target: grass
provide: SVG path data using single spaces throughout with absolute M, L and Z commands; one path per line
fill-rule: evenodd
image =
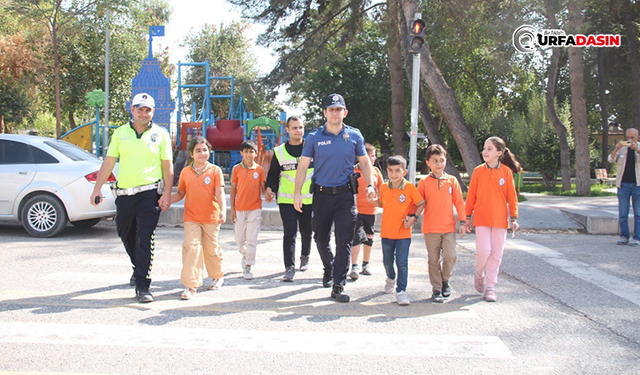
M 550 190 L 547 186 L 541 183 L 535 183 L 531 184 L 522 184 L 521 187 L 520 192 L 533 193 L 537 193 L 549 195 L 566 196 L 578 196 L 576 193 L 576 187 L 573 183 L 570 191 L 562 191 L 561 184 L 556 184 L 555 188 Z M 591 196 L 616 196 L 615 192 L 606 191 L 606 189 L 610 187 L 607 185 L 595 184 L 591 186 Z

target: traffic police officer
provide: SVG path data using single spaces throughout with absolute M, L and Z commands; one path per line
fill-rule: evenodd
M 154 239 L 155 231 L 161 210 L 167 210 L 171 203 L 170 197 L 174 176 L 172 162 L 172 152 L 170 136 L 166 130 L 152 123 L 155 105 L 153 97 L 146 93 L 140 93 L 133 97 L 131 111 L 133 119 L 128 125 L 121 126 L 114 131 L 106 156 L 99 171 L 94 189 L 90 198 L 93 205 L 97 205 L 102 200 L 100 189 L 110 175 L 118 158 L 120 159 L 116 195 L 116 225 L 118 233 L 129 256 L 134 269 L 130 284 L 135 284 L 137 297 L 140 303 L 153 302 L 153 297 L 149 290 L 151 280 L 150 276 L 155 246 Z
M 298 224 L 300 229 L 302 245 L 300 264 L 300 271 L 306 271 L 308 267 L 309 256 L 311 248 L 312 227 L 311 220 L 313 195 L 310 191 L 311 180 L 313 173 L 313 166 L 308 167 L 302 189 L 302 212 L 297 212 L 293 205 L 296 172 L 304 144 L 304 127 L 298 116 L 291 116 L 287 121 L 285 129 L 289 136 L 289 141 L 275 148 L 266 183 L 266 202 L 271 202 L 276 191 L 277 201 L 284 231 L 283 240 L 283 247 L 285 270 L 283 281 L 292 282 L 295 274 L 295 242 Z
M 342 123 L 348 113 L 343 97 L 338 94 L 332 94 L 326 99 L 324 113 L 326 124 L 314 130 L 307 137 L 297 170 L 294 197 L 294 208 L 302 212 L 303 200 L 301 191 L 307 175 L 307 170 L 312 159 L 315 167 L 312 210 L 314 238 L 324 267 L 323 287 L 333 287 L 331 297 L 340 302 L 347 302 L 351 299 L 344 291 L 350 260 L 350 253 L 357 217 L 357 211 L 354 191 L 357 191 L 357 186 L 353 186 L 350 180 L 356 158 L 360 162 L 367 186 L 367 196 L 374 200 L 376 194 L 372 182 L 372 164 L 365 151 L 364 139 L 359 130 Z M 331 252 L 330 241 L 330 230 L 335 223 L 335 255 Z

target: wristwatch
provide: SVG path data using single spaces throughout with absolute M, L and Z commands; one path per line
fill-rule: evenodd
M 416 220 L 419 219 L 420 215 L 418 215 L 414 213 L 415 214 L 411 214 L 408 216 L 413 216 Z

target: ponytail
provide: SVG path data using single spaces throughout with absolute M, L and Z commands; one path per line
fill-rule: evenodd
M 516 159 L 515 155 L 507 148 L 505 147 L 503 154 L 500 159 L 502 163 L 503 163 L 512 170 L 514 174 L 516 174 L 523 170 L 520 164 Z
M 523 170 L 520 164 L 516 159 L 515 155 L 507 148 L 505 142 L 501 138 L 497 137 L 491 137 L 486 140 L 491 141 L 495 146 L 498 151 L 502 151 L 502 155 L 499 160 L 502 163 L 512 170 L 514 174 L 516 174 Z

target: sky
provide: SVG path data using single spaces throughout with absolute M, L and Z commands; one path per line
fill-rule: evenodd
M 234 21 L 242 19 L 239 11 L 232 8 L 232 6 L 223 0 L 170 0 L 170 4 L 173 9 L 170 21 L 165 27 L 165 36 L 158 41 L 159 46 L 169 46 L 171 54 L 170 61 L 177 64 L 178 61 L 185 61 L 186 48 L 180 48 L 179 45 L 189 33 L 192 29 L 199 30 L 202 25 L 207 24 L 220 25 L 221 23 L 228 24 Z M 255 37 L 265 29 L 263 25 L 253 24 L 248 35 L 254 42 L 255 52 L 259 66 L 259 70 L 261 74 L 265 74 L 269 72 L 276 63 L 277 58 L 271 54 L 270 50 L 255 45 Z
M 170 0 L 170 5 L 173 9 L 169 22 L 165 27 L 165 37 L 154 38 L 154 52 L 169 46 L 171 64 L 186 62 L 187 49 L 179 46 L 192 29 L 197 31 L 205 24 L 221 25 L 221 23 L 228 24 L 234 21 L 242 19 L 240 11 L 234 8 L 224 0 Z M 258 24 L 252 24 L 247 35 L 252 41 L 254 46 L 253 52 L 256 57 L 259 73 L 263 75 L 271 71 L 277 61 L 277 57 L 272 54 L 270 49 L 255 45 L 255 38 L 265 30 L 266 26 Z M 293 115 L 301 116 L 304 108 L 294 108 L 283 106 L 288 116 Z M 276 100 L 281 103 L 287 98 L 282 88 Z

